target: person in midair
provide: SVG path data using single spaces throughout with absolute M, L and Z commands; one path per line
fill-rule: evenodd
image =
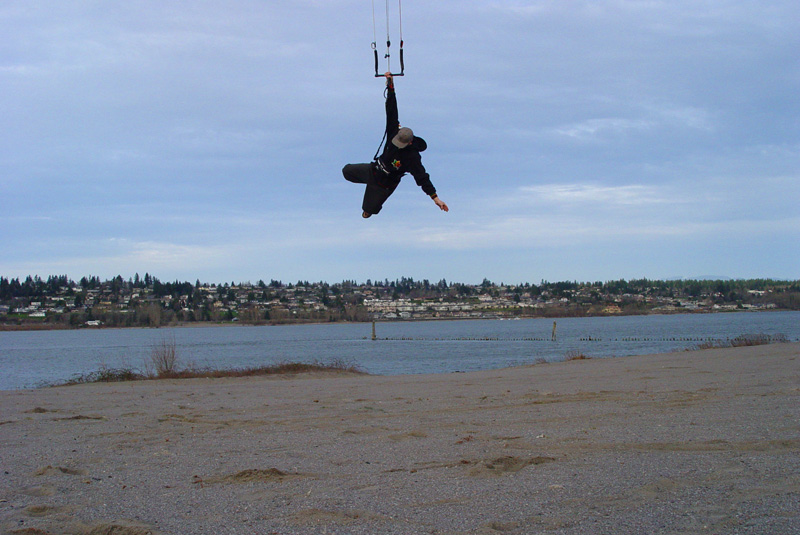
M 383 152 L 372 163 L 350 164 L 345 165 L 342 171 L 344 178 L 351 182 L 366 185 L 362 205 L 362 218 L 368 218 L 380 212 L 384 203 L 392 194 L 406 173 L 410 173 L 416 182 L 441 210 L 448 212 L 449 208 L 438 196 L 427 172 L 422 164 L 420 153 L 427 149 L 425 140 L 415 135 L 412 130 L 399 124 L 397 103 L 392 73 L 386 72 L 387 91 L 386 106 L 386 143 Z

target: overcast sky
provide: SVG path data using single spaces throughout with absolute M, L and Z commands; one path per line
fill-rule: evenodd
M 381 139 L 384 123 L 383 81 L 373 77 L 373 8 L 371 0 L 133 1 L 129 2 L 5 0 L 0 8 L 0 276 L 152 275 L 162 279 L 212 282 L 394 279 L 399 277 L 466 282 L 594 281 L 646 277 L 800 278 L 800 4 L 795 0 L 599 0 L 407 0 L 401 4 L 406 76 L 396 82 L 401 122 L 429 142 L 422 159 L 450 213 L 441 212 L 408 175 L 379 215 L 365 221 L 360 215 L 363 187 L 343 180 L 342 165 L 370 161 Z M 375 4 L 378 48 L 385 46 L 384 1 Z M 390 2 L 394 51 L 398 42 L 397 1 Z

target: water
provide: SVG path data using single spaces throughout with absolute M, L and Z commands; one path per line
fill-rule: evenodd
M 371 324 L 329 324 L 319 325 L 192 327 L 152 329 L 90 329 L 59 331 L 0 332 L 0 390 L 18 389 L 67 380 L 77 374 L 87 374 L 103 367 L 144 369 L 153 347 L 164 341 L 175 342 L 181 363 L 204 367 L 226 368 L 267 365 L 285 361 L 324 362 L 339 359 L 358 365 L 370 373 L 386 375 L 467 371 L 493 369 L 545 360 L 557 362 L 573 351 L 595 358 L 676 351 L 694 347 L 702 340 L 731 338 L 744 334 L 783 334 L 791 341 L 800 341 L 800 312 L 733 313 L 557 319 L 557 341 L 551 341 L 552 319 L 438 321 L 377 323 L 378 341 L 371 341 Z

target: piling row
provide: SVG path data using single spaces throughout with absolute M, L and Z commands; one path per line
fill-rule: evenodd
M 450 337 L 446 338 L 436 337 L 377 337 L 372 340 L 399 341 L 500 341 L 504 342 L 517 341 L 545 341 L 545 338 L 535 338 L 531 337 L 513 338 L 485 337 Z
M 581 337 L 579 341 L 596 342 L 608 341 L 613 342 L 706 342 L 717 341 L 720 339 L 714 338 L 692 337 L 629 337 L 605 339 L 598 337 L 588 336 L 590 337 Z
M 371 340 L 396 341 L 486 341 L 509 342 L 548 342 L 555 341 L 550 338 L 536 337 L 523 337 L 511 338 L 489 337 L 379 337 L 373 336 Z M 716 338 L 690 337 L 635 337 L 613 338 L 606 339 L 598 337 L 587 336 L 578 339 L 582 342 L 688 342 L 716 342 L 720 340 Z

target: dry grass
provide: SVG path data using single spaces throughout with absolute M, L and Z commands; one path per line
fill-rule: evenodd
M 305 373 L 367 374 L 357 364 L 337 359 L 326 363 L 315 361 L 310 363 L 298 362 L 285 362 L 272 365 L 253 367 L 223 369 L 207 368 L 190 368 L 157 373 L 145 373 L 129 368 L 116 369 L 104 368 L 98 371 L 75 376 L 65 382 L 56 384 L 55 386 L 64 386 L 88 383 L 132 381 L 163 379 L 224 378 L 229 377 L 241 377 L 279 375 L 295 375 Z
M 176 371 L 164 376 L 158 378 L 210 378 L 233 377 L 242 377 L 272 375 L 288 375 L 305 373 L 324 372 L 350 373 L 361 374 L 365 373 L 358 365 L 338 360 L 334 360 L 328 363 L 316 361 L 310 363 L 296 362 L 287 362 L 263 366 L 225 369 L 205 368 L 192 368 Z
M 585 360 L 590 358 L 581 352 L 577 350 L 571 350 L 566 353 L 564 360 L 567 361 L 581 360 Z
M 309 363 L 305 362 L 283 362 L 276 364 L 251 367 L 220 369 L 207 367 L 201 368 L 190 366 L 183 368 L 179 367 L 179 357 L 176 343 L 174 338 L 169 339 L 165 337 L 151 347 L 150 360 L 144 363 L 144 372 L 131 367 L 111 368 L 103 366 L 97 371 L 86 374 L 77 375 L 62 383 L 57 383 L 56 386 L 62 386 L 89 383 L 134 381 L 160 379 L 182 379 L 205 378 L 242 377 L 273 375 L 294 375 L 304 373 L 338 373 L 361 374 L 365 373 L 357 364 L 341 359 L 334 359 L 329 362 L 314 361 Z
M 149 377 L 131 368 L 108 368 L 104 367 L 99 370 L 85 374 L 76 375 L 65 382 L 57 385 L 69 385 L 85 383 L 112 382 L 118 382 L 140 380 L 145 379 Z
M 732 339 L 718 340 L 709 340 L 701 343 L 688 350 L 698 350 L 720 348 L 738 347 L 764 345 L 776 343 L 786 343 L 788 340 L 785 334 L 778 334 L 772 335 L 760 333 L 762 334 L 744 334 Z

